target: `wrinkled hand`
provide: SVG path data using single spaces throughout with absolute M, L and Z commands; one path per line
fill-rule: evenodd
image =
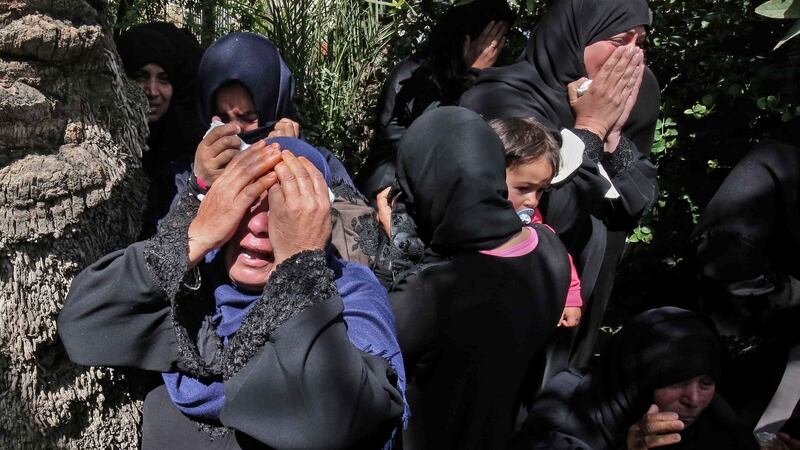
M 561 317 L 557 326 L 560 327 L 574 327 L 578 325 L 582 314 L 582 309 L 579 307 L 565 307 Z
M 391 238 L 391 220 L 392 208 L 389 203 L 388 198 L 391 188 L 390 186 L 385 188 L 376 195 L 377 219 L 388 237 Z
M 278 181 L 269 189 L 269 234 L 275 257 L 275 266 L 302 250 L 316 250 L 324 248 L 331 234 L 331 207 L 327 184 L 322 174 L 313 164 L 303 157 L 297 158 L 288 149 L 281 152 L 283 161 L 275 166 Z
M 278 178 L 273 169 L 281 160 L 280 146 L 276 144 L 268 145 L 262 140 L 242 152 L 237 152 L 236 156 L 217 179 L 201 202 L 198 212 L 189 227 L 189 266 L 194 267 L 210 251 L 221 247 L 232 237 L 246 213 L 259 197 L 275 184 Z
M 508 30 L 508 26 L 506 22 L 500 21 L 490 21 L 475 40 L 473 42 L 468 34 L 465 36 L 462 53 L 465 66 L 480 69 L 491 67 L 495 64 L 506 41 L 505 36 Z
M 237 125 L 229 123 L 214 129 L 198 144 L 195 155 L 194 164 L 194 172 L 195 176 L 203 181 L 209 187 L 213 184 L 233 158 L 240 153 L 239 147 L 240 141 L 237 135 L 241 130 Z M 214 116 L 213 119 L 220 120 L 219 116 Z
M 268 134 L 267 138 L 280 137 L 291 137 L 298 138 L 300 135 L 300 125 L 290 119 L 286 118 L 281 118 L 275 125 L 272 131 Z
M 681 440 L 681 436 L 679 433 L 684 427 L 684 423 L 680 421 L 677 413 L 671 412 L 659 412 L 658 405 L 651 405 L 647 412 L 640 421 L 630 427 L 628 432 L 627 443 L 628 450 L 644 450 L 657 447 L 674 444 Z
M 628 119 L 632 110 L 636 103 L 640 89 L 644 73 L 644 65 L 636 78 L 634 86 L 629 96 L 621 115 L 615 124 L 614 124 L 606 137 L 606 152 L 613 153 L 616 149 L 618 145 L 622 130 Z
M 596 134 L 603 140 L 617 123 L 629 102 L 633 90 L 641 76 L 643 68 L 643 52 L 632 44 L 618 47 L 606 61 L 584 95 L 579 97 L 576 90 L 588 79 L 582 78 L 567 85 L 569 101 L 576 116 L 575 127 L 586 129 Z

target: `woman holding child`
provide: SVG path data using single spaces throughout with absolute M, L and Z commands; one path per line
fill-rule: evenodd
M 543 348 L 552 336 L 563 310 L 570 281 L 569 256 L 553 232 L 542 225 L 524 227 L 507 198 L 503 144 L 488 124 L 472 111 L 456 107 L 441 107 L 422 115 L 409 129 L 399 146 L 397 164 L 398 180 L 390 233 L 395 239 L 409 223 L 398 217 L 397 211 L 407 211 L 428 251 L 421 265 L 396 277 L 389 295 L 397 322 L 398 335 L 409 375 L 409 403 L 412 413 L 408 429 L 403 436 L 403 449 L 434 448 L 502 449 L 512 434 L 520 403 L 536 394 L 538 375 L 543 367 Z
M 482 114 L 485 119 L 516 117 L 533 117 L 563 138 L 562 153 L 583 150 L 582 163 L 574 174 L 543 196 L 541 209 L 544 220 L 556 230 L 576 260 L 581 278 L 583 298 L 588 301 L 578 336 L 579 342 L 572 361 L 574 365 L 584 366 L 588 363 L 594 342 L 613 284 L 616 266 L 623 249 L 626 235 L 655 201 L 657 196 L 656 171 L 648 159 L 658 112 L 659 92 L 656 80 L 644 63 L 641 46 L 651 19 L 647 3 L 643 0 L 611 0 L 602 2 L 587 0 L 558 0 L 547 13 L 533 32 L 525 51 L 517 63 L 510 66 L 483 70 L 476 84 L 461 98 L 461 104 Z M 584 145 L 569 145 L 578 136 Z M 584 85 L 587 79 L 593 80 L 583 95 Z

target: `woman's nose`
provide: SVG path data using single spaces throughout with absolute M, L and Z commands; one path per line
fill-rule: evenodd
M 681 402 L 686 406 L 691 407 L 696 407 L 699 405 L 700 395 L 700 387 L 694 383 L 684 388 L 681 398 Z
M 156 85 L 157 81 L 153 78 L 149 78 L 142 83 L 145 93 L 148 98 L 155 98 L 158 94 L 157 86 Z
M 268 235 L 269 218 L 268 209 L 268 201 L 266 195 L 260 202 L 250 213 L 248 221 L 248 229 L 254 236 L 264 237 Z

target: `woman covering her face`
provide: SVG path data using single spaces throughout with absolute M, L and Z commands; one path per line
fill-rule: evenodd
M 234 32 L 219 38 L 207 49 L 200 64 L 198 74 L 200 117 L 206 129 L 216 115 L 224 123 L 232 123 L 238 126 L 240 137 L 248 144 L 270 136 L 272 132 L 288 123 L 294 126 L 292 137 L 299 137 L 298 117 L 294 107 L 295 82 L 292 74 L 273 43 L 264 37 L 254 33 Z M 352 185 L 350 177 L 341 162 L 327 149 L 318 148 L 331 169 L 334 182 L 342 182 Z M 225 133 L 206 137 L 200 145 L 211 146 L 218 139 L 238 133 L 232 127 Z M 195 161 L 195 171 L 209 186 L 214 183 L 209 174 L 196 172 L 205 166 L 204 161 Z M 236 91 L 224 99 L 220 99 L 220 93 L 226 94 L 231 91 Z M 238 150 L 238 142 L 232 149 Z
M 130 28 L 116 42 L 127 75 L 141 86 L 148 101 L 147 116 L 150 132 L 148 143 L 149 150 L 143 155 L 143 166 L 151 181 L 142 237 L 148 237 L 155 233 L 156 224 L 168 211 L 173 199 L 185 182 L 183 173 L 188 172 L 193 160 L 195 149 L 205 130 L 197 120 L 196 97 L 196 72 L 203 50 L 191 34 L 168 23 L 154 22 Z
M 327 448 L 382 448 L 399 427 L 404 411 L 405 371 L 387 295 L 368 268 L 336 258 L 329 250 L 331 215 L 328 185 L 331 173 L 322 156 L 311 146 L 295 138 L 277 138 L 259 141 L 235 157 L 207 192 L 185 191 L 153 237 L 103 257 L 76 277 L 58 321 L 59 334 L 70 358 L 79 364 L 133 367 L 162 374 L 163 384 L 149 392 L 144 404 L 142 447 L 146 449 Z
M 645 0 L 558 0 L 544 16 L 533 32 L 526 49 L 516 64 L 484 70 L 475 85 L 462 96 L 460 104 L 476 111 L 486 119 L 513 117 L 533 117 L 562 136 L 562 155 L 572 155 L 561 159 L 577 161 L 575 173 L 543 196 L 540 206 L 544 220 L 557 231 L 575 260 L 581 274 L 582 296 L 588 300 L 572 361 L 572 365 L 585 366 L 588 362 L 592 348 L 613 284 L 614 273 L 624 245 L 626 235 L 657 199 L 656 169 L 648 160 L 658 114 L 659 90 L 656 80 L 644 63 L 640 45 L 652 17 Z M 578 89 L 590 77 L 592 81 L 585 93 L 579 97 Z
M 503 144 L 488 124 L 472 111 L 456 107 L 441 107 L 422 115 L 409 129 L 401 142 L 397 162 L 398 195 L 390 231 L 394 243 L 405 233 L 413 233 L 412 224 L 397 213 L 403 207 L 408 213 L 422 242 L 430 249 L 424 264 L 396 277 L 389 295 L 398 325 L 398 335 L 409 375 L 411 419 L 404 437 L 404 448 L 503 448 L 510 437 L 520 405 L 538 386 L 537 372 L 545 343 L 552 337 L 564 306 L 570 275 L 568 256 L 555 234 L 544 226 L 523 227 L 506 194 Z
M 612 337 L 604 348 L 596 366 L 586 372 L 569 369 L 551 379 L 536 401 L 524 426 L 511 448 L 565 450 L 590 449 L 594 450 L 615 449 L 639 450 L 656 447 L 690 449 L 709 449 L 713 448 L 742 449 L 758 448 L 751 434 L 743 427 L 724 401 L 714 395 L 714 382 L 720 378 L 721 348 L 718 335 L 709 321 L 696 313 L 672 307 L 649 310 L 634 318 Z
M 393 182 L 395 174 L 395 160 L 399 143 L 410 124 L 425 112 L 440 106 L 457 104 L 460 97 L 475 81 L 481 70 L 494 65 L 501 53 L 508 29 L 514 19 L 514 15 L 505 0 L 475 0 L 464 4 L 450 7 L 436 23 L 422 48 L 396 65 L 384 83 L 376 111 L 375 136 L 367 160 L 358 175 L 358 186 L 370 200 L 374 200 L 376 193 Z

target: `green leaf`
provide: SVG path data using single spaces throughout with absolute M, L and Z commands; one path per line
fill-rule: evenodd
M 783 38 L 778 42 L 774 48 L 774 50 L 782 46 L 784 43 L 800 34 L 800 20 L 797 20 L 792 26 Z
M 770 0 L 758 6 L 755 11 L 756 13 L 765 17 L 776 19 L 796 19 L 800 18 L 800 1 L 794 0 Z

